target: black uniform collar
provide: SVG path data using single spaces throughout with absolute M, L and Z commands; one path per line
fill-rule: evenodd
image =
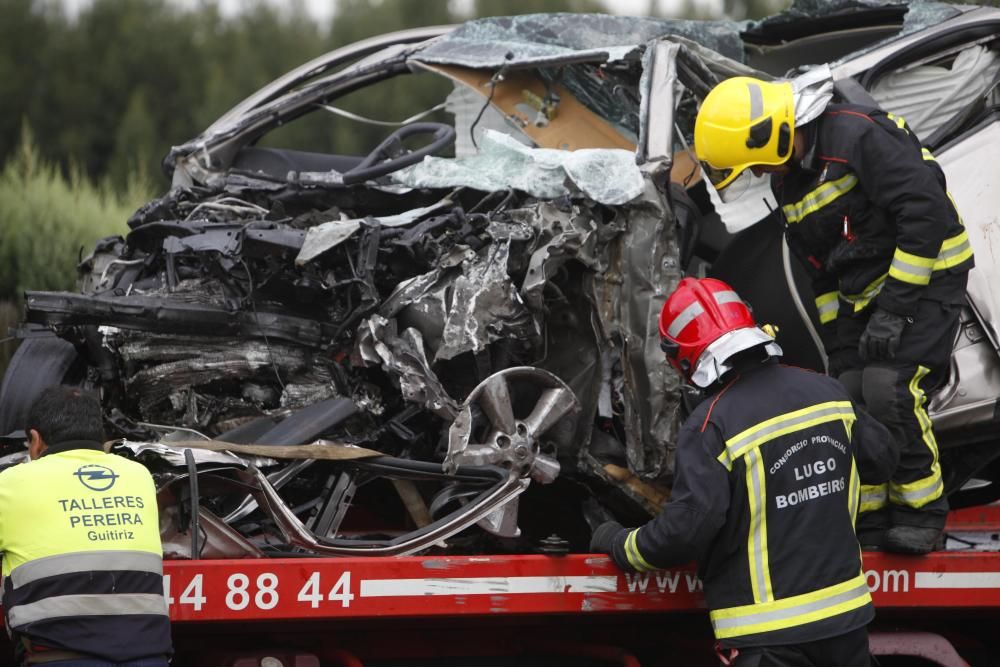
M 806 148 L 804 156 L 799 161 L 800 168 L 805 170 L 818 171 L 817 161 L 817 157 L 819 146 L 818 133 L 819 119 L 815 119 L 798 129 L 804 135 Z
M 48 446 L 43 456 L 51 454 L 56 454 L 74 450 L 84 449 L 89 450 L 104 451 L 104 447 L 102 443 L 96 441 L 84 440 L 72 440 L 59 442 Z

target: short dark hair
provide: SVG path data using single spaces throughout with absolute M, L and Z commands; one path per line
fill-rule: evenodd
M 50 446 L 63 442 L 81 440 L 103 442 L 105 438 L 103 426 L 101 405 L 97 398 L 82 389 L 64 386 L 56 386 L 45 389 L 35 401 L 29 410 L 25 427 L 25 435 L 30 435 L 31 428 L 37 430 L 46 444 Z

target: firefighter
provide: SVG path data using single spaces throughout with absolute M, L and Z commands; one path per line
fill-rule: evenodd
M 659 515 L 640 528 L 628 530 L 613 521 L 600 525 L 592 537 L 592 551 L 610 553 L 620 568 L 642 572 L 697 561 L 723 665 L 824 665 L 850 667 L 870 664 L 866 628 L 875 613 L 863 573 L 854 525 L 862 483 L 883 482 L 892 473 L 896 452 L 885 426 L 855 407 L 843 385 L 825 375 L 776 363 L 781 350 L 756 324 L 748 308 L 732 288 L 719 280 L 684 278 L 668 299 L 661 313 L 659 329 L 668 360 L 687 382 L 705 390 L 705 397 L 683 424 L 678 437 L 673 495 Z
M 57 387 L 44 390 L 29 411 L 26 426 L 30 462 L 9 468 L 0 473 L 0 549 L 3 553 L 3 605 L 6 621 L 22 664 L 152 667 L 165 667 L 172 651 L 167 607 L 163 595 L 162 554 L 155 487 L 149 471 L 141 464 L 104 452 L 101 408 L 97 400 L 75 388 Z
M 796 124 L 796 95 L 790 82 L 768 82 L 738 76 L 719 83 L 704 100 L 695 123 L 695 152 L 718 190 L 728 187 L 748 169 L 758 175 L 771 173 L 771 188 L 779 204 L 788 242 L 810 273 L 830 376 L 839 377 L 856 399 L 888 427 L 901 446 L 900 463 L 889 484 L 863 488 L 861 531 L 865 545 L 906 553 L 925 553 L 939 546 L 948 506 L 943 487 L 937 442 L 925 407 L 928 394 L 945 382 L 973 255 L 969 239 L 947 190 L 943 171 L 902 118 L 875 107 L 829 103 L 816 118 Z

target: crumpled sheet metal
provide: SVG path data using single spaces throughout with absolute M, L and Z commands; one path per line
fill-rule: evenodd
M 583 59 L 587 57 L 611 61 L 623 58 L 637 46 L 669 34 L 686 36 L 734 59 L 743 60 L 743 44 L 739 36 L 740 24 L 728 20 L 708 21 L 671 20 L 594 14 L 577 14 L 561 13 L 484 18 L 464 24 L 443 38 L 435 41 L 415 55 L 416 59 L 430 63 L 453 64 L 477 68 L 514 67 Z
M 600 270 L 601 266 L 597 254 L 597 223 L 578 208 L 567 211 L 546 201 L 535 207 L 510 212 L 513 218 L 524 222 L 535 230 L 535 238 L 528 264 L 528 270 L 519 292 L 526 303 L 536 312 L 542 312 L 544 308 L 543 296 L 544 290 L 550 279 L 570 260 L 576 260 L 595 270 Z
M 435 361 L 451 359 L 465 352 L 479 353 L 491 343 L 504 338 L 516 339 L 538 334 L 535 322 L 508 275 L 507 269 L 510 252 L 510 240 L 494 242 L 485 255 L 463 265 L 463 273 L 455 279 L 451 291 L 451 305 L 444 323 L 442 343 L 435 353 Z
M 555 198 L 573 193 L 567 181 L 589 198 L 608 205 L 623 205 L 642 193 L 642 176 L 635 162 L 635 154 L 619 149 L 583 149 L 571 152 L 527 147 L 507 135 L 493 131 L 484 131 L 478 155 L 455 159 L 428 157 L 420 163 L 391 175 L 394 181 L 411 187 L 431 188 L 467 187 L 486 192 L 511 188 L 542 198 Z
M 301 266 L 340 244 L 354 235 L 361 227 L 363 219 L 346 219 L 326 222 L 309 228 L 306 232 L 305 240 L 295 260 L 296 266 Z M 384 227 L 396 227 L 411 224 L 431 213 L 450 207 L 454 204 L 449 198 L 445 198 L 430 206 L 413 209 L 397 215 L 369 218 L 380 223 Z
M 189 442 L 143 442 L 124 439 L 112 444 L 112 449 L 121 449 L 128 450 L 135 457 L 141 457 L 151 455 L 162 460 L 170 466 L 179 467 L 186 467 L 184 449 L 193 449 L 195 464 L 215 464 L 230 465 L 242 468 L 247 467 L 247 460 L 220 450 L 215 451 L 196 447 L 191 447 Z M 257 459 L 254 464 L 263 467 L 276 465 L 278 461 L 270 459 Z M 206 441 L 190 441 L 199 443 Z
M 659 344 L 659 315 L 666 298 L 682 277 L 677 240 L 672 216 L 668 215 L 667 205 L 654 183 L 661 171 L 652 171 L 646 183 L 646 193 L 642 204 L 626 208 L 625 231 L 608 245 L 610 264 L 605 272 L 593 275 L 594 296 L 604 340 L 619 351 L 625 381 L 623 387 L 627 461 L 631 470 L 643 478 L 656 478 L 672 472 L 672 455 L 676 441 L 680 381 L 665 362 Z
M 421 333 L 412 327 L 397 335 L 397 325 L 395 320 L 389 320 L 376 314 L 363 321 L 359 327 L 356 342 L 355 355 L 360 363 L 367 365 L 378 364 L 399 381 L 401 393 L 405 400 L 425 406 L 435 414 L 449 421 L 453 421 L 460 408 L 459 403 L 448 394 L 432 369 L 426 355 Z
M 791 79 L 795 109 L 795 124 L 800 127 L 820 116 L 833 97 L 833 78 L 829 66 L 825 64 L 813 68 L 801 75 Z

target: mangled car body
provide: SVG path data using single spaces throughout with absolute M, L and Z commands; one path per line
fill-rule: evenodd
M 656 328 L 661 303 L 684 273 L 714 273 L 738 286 L 762 321 L 775 323 L 791 362 L 823 370 L 807 287 L 755 185 L 736 202 L 722 202 L 704 183 L 688 149 L 697 102 L 722 78 L 742 74 L 794 76 L 822 104 L 834 94 L 853 101 L 874 99 L 906 117 L 946 167 L 979 258 L 950 382 L 932 406 L 944 443 L 963 453 L 950 469 L 949 490 L 957 491 L 975 474 L 980 495 L 993 493 L 989 468 L 999 450 L 993 433 L 1000 379 L 989 235 L 996 222 L 998 174 L 975 173 L 976 153 L 997 146 L 998 12 L 982 8 L 844 1 L 813 8 L 808 2 L 755 25 L 580 15 L 536 15 L 401 32 L 340 49 L 303 66 L 256 93 L 164 159 L 173 188 L 135 213 L 124 236 L 102 240 L 81 265 L 81 293 L 27 293 L 23 344 L 7 373 L 0 401 L 0 432 L 15 432 L 31 399 L 46 385 L 62 382 L 99 388 L 116 451 L 145 462 L 158 476 L 166 551 L 177 557 L 228 557 L 299 553 L 338 555 L 584 549 L 592 525 L 611 516 L 636 521 L 652 514 L 668 495 L 675 429 L 691 401 L 662 360 Z M 416 110 L 365 156 L 285 149 L 268 141 L 283 126 L 318 114 L 332 122 L 373 122 L 337 107 L 337 98 L 399 77 L 422 77 L 447 82 L 450 90 L 433 109 Z

